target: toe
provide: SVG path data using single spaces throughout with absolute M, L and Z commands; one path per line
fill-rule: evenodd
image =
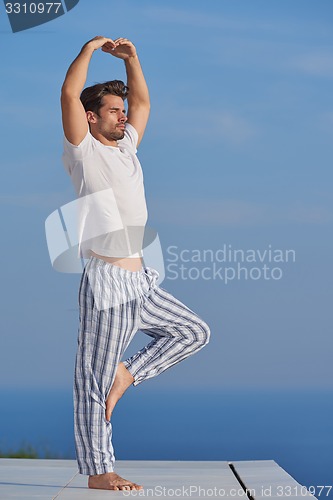
M 130 486 L 128 485 L 123 485 L 119 488 L 124 491 L 130 490 Z
M 143 487 L 142 485 L 137 485 L 139 484 L 134 483 L 134 487 L 136 490 L 140 490 L 144 488 Z

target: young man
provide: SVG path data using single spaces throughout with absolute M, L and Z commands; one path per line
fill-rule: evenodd
M 125 38 L 112 39 L 99 36 L 86 43 L 68 70 L 62 89 L 61 99 L 64 134 L 64 164 L 73 181 L 80 202 L 79 217 L 80 252 L 88 261 L 82 274 L 79 295 L 80 315 L 74 386 L 74 423 L 76 451 L 80 474 L 89 475 L 88 484 L 89 488 L 121 490 L 142 489 L 141 485 L 122 478 L 114 471 L 115 459 L 111 441 L 112 431 L 110 420 L 112 412 L 117 402 L 131 384 L 136 385 L 160 373 L 198 351 L 208 343 L 210 334 L 208 325 L 186 306 L 156 284 L 159 273 L 154 269 L 143 265 L 142 245 L 147 212 L 141 166 L 136 155 L 136 149 L 143 136 L 150 110 L 149 93 L 134 45 Z M 84 89 L 89 65 L 93 53 L 101 48 L 104 53 L 124 60 L 127 77 L 127 85 L 117 79 Z M 121 358 L 133 336 L 139 329 L 154 339 L 150 343 L 133 356 L 122 362 Z M 128 114 L 123 106 L 126 96 L 128 101 Z

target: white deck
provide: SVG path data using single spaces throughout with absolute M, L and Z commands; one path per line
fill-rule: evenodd
M 229 466 L 230 462 L 214 461 L 117 461 L 117 470 L 119 474 L 144 486 L 144 491 L 130 492 L 91 490 L 87 489 L 87 477 L 78 474 L 76 461 L 69 460 L 0 459 L 0 500 L 18 499 L 31 500 L 35 499 L 52 500 L 92 500 L 116 498 L 132 497 L 145 498 L 161 498 L 165 497 L 198 499 L 207 497 L 228 499 L 247 498 L 272 500 L 284 498 L 301 499 L 315 499 L 305 489 L 273 460 L 255 461 L 239 461 L 231 462 L 235 471 Z M 251 496 L 247 497 L 244 491 L 244 487 L 248 489 Z

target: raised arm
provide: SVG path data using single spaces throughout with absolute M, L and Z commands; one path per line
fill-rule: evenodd
M 127 84 L 129 88 L 129 91 L 127 99 L 128 103 L 128 123 L 134 126 L 138 133 L 138 144 L 139 144 L 143 136 L 149 116 L 150 110 L 150 103 L 149 92 L 141 66 L 135 47 L 132 42 L 125 38 L 119 38 L 114 41 L 115 47 L 111 44 L 107 43 L 102 47 L 103 52 L 108 52 L 114 56 L 124 60 L 127 77 Z
M 80 96 L 86 81 L 90 61 L 94 51 L 102 47 L 107 43 L 109 48 L 115 48 L 115 42 L 109 38 L 98 36 L 85 44 L 78 55 L 69 68 L 62 87 L 61 97 L 62 117 L 64 133 L 69 142 L 75 145 L 79 145 L 87 134 L 88 130 L 88 122 L 84 108 L 80 100 Z

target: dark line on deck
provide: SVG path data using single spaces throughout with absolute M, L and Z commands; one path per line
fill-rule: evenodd
M 237 472 L 236 468 L 235 467 L 232 463 L 228 463 L 229 467 L 237 480 L 244 491 L 246 495 L 249 500 L 255 500 L 255 499 L 250 493 L 246 486 Z

